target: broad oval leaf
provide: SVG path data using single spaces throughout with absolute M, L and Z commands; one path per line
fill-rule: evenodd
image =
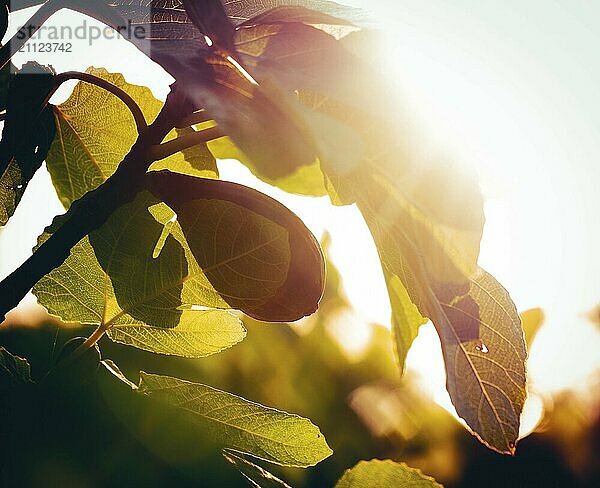
M 507 454 L 514 454 L 519 431 L 520 417 L 526 397 L 526 373 L 525 364 L 527 353 L 520 318 L 508 293 L 490 274 L 481 269 L 471 278 L 468 294 L 441 302 L 442 324 L 437 330 L 440 335 L 447 373 L 447 388 L 457 412 L 484 443 L 496 451 Z M 468 341 L 460 340 L 460 323 L 476 321 L 480 328 L 479 338 Z
M 101 324 L 109 329 L 109 337 L 118 342 L 159 353 L 196 357 L 201 357 L 219 352 L 245 338 L 245 330 L 240 321 L 227 312 L 218 310 L 193 310 L 192 303 L 185 307 L 182 301 L 182 291 L 189 274 L 185 252 L 181 244 L 170 234 L 162 241 L 165 226 L 155 220 L 149 210 L 150 205 L 156 207 L 158 202 L 147 193 L 141 193 L 135 201 L 118 209 L 103 226 L 74 246 L 65 262 L 37 283 L 33 290 L 38 299 L 50 312 L 66 321 L 74 321 L 86 324 Z M 171 211 L 163 205 L 160 210 L 166 214 Z M 156 246 L 161 243 L 160 252 L 156 256 Z
M 298 217 L 277 201 L 255 190 L 234 183 L 190 177 L 167 172 L 155 172 L 146 175 L 147 188 L 174 210 L 190 250 L 212 285 L 232 308 L 236 308 L 259 320 L 272 321 L 295 321 L 316 311 L 324 287 L 324 262 L 320 247 L 315 238 Z
M 475 251 L 461 253 L 461 246 L 448 237 L 459 235 L 464 231 L 444 227 L 434 221 L 424 220 L 423 214 L 414 213 L 391 185 L 372 178 L 370 184 L 363 185 L 359 192 L 358 205 L 371 231 L 379 253 L 391 298 L 397 351 L 406 351 L 416 334 L 417 329 L 425 316 L 432 321 L 440 337 L 446 363 L 448 391 L 459 414 L 484 443 L 500 452 L 513 453 L 517 439 L 520 416 L 525 397 L 525 346 L 519 317 L 507 292 L 488 274 L 478 268 L 472 273 L 468 273 L 477 255 Z M 407 299 L 415 305 L 420 314 L 415 314 Z M 473 240 L 474 249 L 478 249 L 478 240 Z
M 211 433 L 227 447 L 246 453 L 269 462 L 287 466 L 308 467 L 318 463 L 333 453 L 318 428 L 308 420 L 301 417 L 257 404 L 232 394 L 203 385 L 171 377 L 142 373 L 138 392 L 150 397 L 167 403 L 185 411 L 209 429 Z
M 109 329 L 107 335 L 113 341 L 155 353 L 169 355 L 192 358 L 200 358 L 215 354 L 242 341 L 246 335 L 246 331 L 238 318 L 231 314 L 217 310 L 196 311 L 184 311 L 177 327 L 168 329 L 138 324 L 115 326 Z
M 432 478 L 423 474 L 420 470 L 410 467 L 403 463 L 399 463 L 389 460 L 372 460 L 370 461 L 362 461 L 352 468 L 346 471 L 336 484 L 334 488 L 398 488 L 402 487 L 427 488 L 444 488 L 438 483 Z

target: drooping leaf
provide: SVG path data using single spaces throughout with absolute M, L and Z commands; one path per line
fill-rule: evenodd
M 5 225 L 14 212 L 29 182 L 44 160 L 54 136 L 55 128 L 51 108 L 45 107 L 44 103 L 52 89 L 55 75 L 53 71 L 36 63 L 30 62 L 25 65 L 15 75 L 11 76 L 6 101 L 6 112 L 0 148 L 0 226 Z
M 12 354 L 3 347 L 0 346 L 0 391 L 12 388 L 19 385 L 32 383 L 30 368 L 28 361 Z
M 268 321 L 294 321 L 315 311 L 323 291 L 324 281 L 324 262 L 318 242 L 298 217 L 278 202 L 257 191 L 234 183 L 190 177 L 167 172 L 155 172 L 147 174 L 148 189 L 175 211 L 189 250 L 188 260 L 193 277 L 196 269 L 203 269 L 202 281 L 187 279 L 183 293 L 184 301 L 201 301 L 206 295 L 206 278 L 229 306 L 238 309 L 255 318 Z M 219 303 L 208 302 L 207 306 L 219 306 Z
M 458 413 L 485 444 L 501 453 L 514 454 L 519 431 L 520 417 L 526 397 L 526 378 L 525 363 L 527 353 L 520 319 L 515 307 L 507 292 L 490 274 L 480 269 L 470 280 L 468 294 L 440 304 L 444 322 L 438 327 L 446 366 L 448 391 Z M 479 337 L 469 341 L 460 340 L 460 323 L 475 321 L 479 326 Z
M 57 135 L 48 153 L 47 166 L 60 199 L 66 208 L 86 193 L 96 188 L 111 176 L 137 139 L 137 129 L 132 115 L 120 99 L 99 87 L 80 81 L 66 102 L 54 108 L 54 115 L 56 119 Z M 167 169 L 207 177 L 214 177 L 218 175 L 215 161 L 205 145 L 199 145 L 155 163 L 150 169 Z M 152 121 L 162 108 L 162 102 L 154 98 L 149 88 L 128 84 L 122 74 L 110 73 L 104 69 L 88 68 L 88 73 L 110 82 L 130 95 L 141 108 L 148 122 Z M 190 128 L 172 132 L 166 139 L 169 140 L 193 130 Z
M 221 441 L 226 447 L 249 454 L 256 458 L 281 465 L 305 467 L 314 465 L 333 454 L 319 429 L 308 420 L 301 417 L 253 403 L 237 396 L 204 385 L 170 377 L 149 374 L 142 372 L 139 393 L 164 402 L 186 411 L 208 429 L 217 440 Z
M 398 350 L 402 351 L 411 342 L 421 318 L 412 314 L 413 320 L 404 321 L 406 300 L 398 300 L 397 295 L 410 299 L 422 316 L 432 321 L 440 337 L 446 365 L 448 390 L 458 413 L 486 444 L 501 452 L 513 453 L 518 434 L 519 420 L 525 397 L 525 346 L 519 317 L 507 292 L 488 274 L 478 268 L 471 274 L 470 269 L 476 259 L 479 242 L 473 237 L 470 252 L 465 241 L 452 237 L 464 235 L 462 230 L 445 226 L 415 209 L 392 184 L 365 176 L 362 190 L 355 186 L 358 195 L 358 205 L 370 229 L 377 247 L 388 284 L 394 316 L 394 327 L 406 327 L 401 334 L 394 332 Z M 402 286 L 407 294 L 401 294 Z
M 159 254 L 155 257 L 155 249 L 164 231 L 164 226 L 155 220 L 147 208 L 154 205 L 154 212 L 158 202 L 146 193 L 141 193 L 133 203 L 123 206 L 112 215 L 104 225 L 74 246 L 65 263 L 38 282 L 33 291 L 42 305 L 65 321 L 74 321 L 86 324 L 101 324 L 109 328 L 109 337 L 115 341 L 160 353 L 199 357 L 219 352 L 243 339 L 246 332 L 238 319 L 224 311 L 193 310 L 191 303 L 185 308 L 181 298 L 184 285 L 189 276 L 185 253 L 181 244 L 171 235 L 166 236 Z M 165 214 L 171 211 L 163 205 L 161 209 Z
M 399 463 L 389 460 L 372 460 L 370 461 L 361 461 L 354 467 L 346 471 L 334 487 L 337 488 L 397 488 L 404 487 L 427 488 L 443 488 L 441 484 L 437 483 L 433 478 L 425 475 L 420 471 L 410 467 L 403 463 Z
M 291 488 L 288 484 L 278 478 L 260 466 L 252 462 L 242 455 L 241 454 L 230 449 L 223 449 L 223 457 L 230 463 L 235 466 L 242 475 L 249 483 L 252 487 L 259 488 Z

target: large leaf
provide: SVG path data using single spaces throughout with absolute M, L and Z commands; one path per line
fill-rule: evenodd
M 43 67 L 36 63 L 27 63 L 16 75 L 11 76 L 6 101 L 6 112 L 0 149 L 0 226 L 5 225 L 14 212 L 29 182 L 44 160 L 54 136 L 55 126 L 51 109 L 44 106 L 44 102 L 51 90 L 54 82 L 54 72 L 49 68 Z
M 156 257 L 156 247 L 164 233 L 164 226 L 155 220 L 147 208 L 158 203 L 149 194 L 143 193 L 132 203 L 122 207 L 114 213 L 102 227 L 78 243 L 64 263 L 41 280 L 33 290 L 39 301 L 52 313 L 67 321 L 74 321 L 86 324 L 100 324 L 109 329 L 109 337 L 115 341 L 163 354 L 174 354 L 190 357 L 200 357 L 216 353 L 242 340 L 245 335 L 245 330 L 238 319 L 227 312 L 192 309 L 193 303 L 184 308 L 181 297 L 184 283 L 189 276 L 185 253 L 180 243 L 169 234 L 162 242 L 160 252 Z M 161 206 L 162 213 L 169 213 L 170 209 Z
M 66 207 L 89 191 L 94 189 L 111 176 L 137 139 L 137 130 L 133 117 L 128 109 L 120 99 L 99 87 L 85 82 L 79 82 L 67 102 L 53 108 L 56 119 L 57 135 L 47 156 L 47 166 L 60 199 Z M 155 163 L 150 169 L 167 169 L 207 177 L 217 177 L 216 162 L 204 144 L 198 146 Z M 152 121 L 162 108 L 163 103 L 154 98 L 149 88 L 128 84 L 121 74 L 109 73 L 105 69 L 89 68 L 88 73 L 108 81 L 122 89 L 132 97 L 140 107 L 148 121 Z M 186 131 L 172 132 L 167 139 L 171 139 Z
M 409 467 L 403 463 L 397 463 L 390 460 L 372 460 L 370 461 L 361 461 L 356 466 L 351 469 L 347 470 L 337 483 L 334 488 L 397 488 L 404 487 L 427 488 L 441 488 L 443 487 L 432 478 L 423 474 L 419 470 Z
M 194 358 L 209 356 L 234 345 L 244 339 L 246 333 L 235 316 L 215 310 L 184 312 L 184 316 L 179 325 L 172 329 L 167 329 L 137 324 L 119 326 L 109 329 L 108 335 L 113 341 L 156 353 Z
M 24 384 L 32 383 L 30 368 L 29 363 L 24 359 L 12 354 L 3 347 L 0 346 L 0 391 Z
M 232 394 L 203 385 L 170 377 L 141 373 L 139 392 L 150 397 L 167 403 L 188 412 L 203 425 L 207 427 L 215 437 L 227 447 L 247 453 L 257 458 L 281 465 L 305 467 L 314 465 L 326 458 L 332 453 L 319 429 L 308 420 L 298 416 L 256 404 Z
M 223 455 L 226 460 L 236 467 L 253 488 L 291 488 L 290 486 L 260 466 L 252 462 L 241 454 L 230 449 L 223 449 Z
M 526 348 L 520 319 L 515 307 L 507 292 L 490 274 L 480 269 L 471 279 L 467 295 L 441 302 L 442 325 L 439 329 L 447 372 L 447 388 L 458 413 L 486 445 L 502 453 L 514 454 L 519 431 L 520 417 L 526 396 Z M 460 336 L 460 323 L 475 321 L 480 327 L 479 338 L 464 342 Z
M 183 297 L 206 297 L 207 279 L 229 306 L 236 308 L 257 319 L 271 321 L 293 321 L 316 311 L 324 286 L 324 262 L 318 242 L 298 217 L 277 201 L 259 192 L 234 183 L 185 176 L 167 172 L 156 172 L 147 174 L 148 188 L 175 211 L 189 250 L 188 260 L 192 278 L 186 281 Z M 201 282 L 194 278 L 196 270 L 203 270 Z M 211 301 L 208 306 L 220 306 Z

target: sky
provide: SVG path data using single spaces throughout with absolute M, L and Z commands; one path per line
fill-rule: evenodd
M 411 126 L 423 151 L 447 157 L 477 170 L 485 198 L 486 223 L 479 262 L 508 288 L 519 310 L 542 306 L 548 319 L 531 350 L 529 368 L 533 390 L 548 394 L 568 386 L 585 389 L 591 372 L 600 366 L 600 338 L 597 327 L 588 322 L 584 314 L 600 302 L 600 229 L 597 212 L 600 207 L 600 56 L 600 31 L 595 24 L 600 16 L 600 2 L 537 0 L 495 2 L 476 0 L 387 0 L 377 1 L 353 0 L 346 3 L 367 8 L 386 33 L 388 45 L 375 54 L 397 88 Z M 297 213 L 318 236 L 326 229 L 332 235 L 332 257 L 343 275 L 346 293 L 355 307 L 357 319 L 348 326 L 349 337 L 365 337 L 366 323 L 390 324 L 390 309 L 376 252 L 364 223 L 354 207 L 334 208 L 326 200 L 290 196 L 259 182 L 234 161 L 221 164 L 223 178 L 242 182 L 275 196 Z M 170 78 L 125 41 L 98 40 L 91 46 L 75 42 L 73 54 L 40 55 L 38 61 L 51 64 L 59 71 L 84 70 L 91 65 L 125 73 L 129 82 L 150 86 L 158 98 L 164 99 Z M 13 220 L 0 235 L 0 277 L 5 275 L 26 258 L 40 231 L 61 208 L 51 189 L 47 173 L 37 174 Z M 440 403 L 451 409 L 443 389 L 444 376 L 439 345 L 431 326 L 423 327 L 409 358 L 409 367 L 421 375 L 424 383 Z M 82 22 L 80 16 L 62 12 L 54 18 L 57 25 Z M 19 55 L 16 63 L 27 61 L 27 55 Z M 53 101 L 66 97 L 66 88 Z

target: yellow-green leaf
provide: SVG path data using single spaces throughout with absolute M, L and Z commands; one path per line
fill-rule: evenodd
M 119 342 L 160 353 L 199 357 L 215 353 L 244 339 L 245 330 L 240 321 L 226 311 L 193 310 L 194 303 L 184 304 L 181 297 L 184 284 L 189 275 L 185 253 L 181 244 L 171 234 L 165 239 L 159 254 L 155 257 L 155 248 L 164 231 L 164 226 L 155 220 L 148 210 L 149 206 L 156 206 L 157 202 L 147 193 L 141 193 L 135 201 L 122 207 L 113 214 L 104 225 L 74 246 L 66 261 L 36 284 L 33 290 L 38 299 L 49 311 L 65 320 L 89 324 L 101 324 L 109 328 L 109 337 Z M 163 214 L 170 210 L 163 206 Z
M 433 478 L 425 475 L 420 471 L 410 467 L 403 463 L 399 463 L 389 460 L 372 460 L 370 461 L 361 461 L 354 467 L 346 471 L 334 487 L 337 488 L 399 488 L 403 487 L 426 488 L 443 488 L 441 484 L 437 483 Z
M 191 416 L 209 429 L 213 436 L 227 447 L 273 463 L 289 466 L 306 467 L 314 465 L 331 455 L 332 452 L 318 428 L 307 419 L 257 404 L 237 396 L 208 386 L 170 377 L 143 373 L 138 391 L 142 394 L 167 403 L 188 412 Z
M 193 358 L 205 357 L 217 353 L 242 341 L 246 334 L 245 328 L 241 325 L 239 319 L 228 313 L 216 310 L 196 311 L 184 311 L 180 319 L 179 325 L 174 328 L 168 329 L 137 324 L 115 326 L 108 330 L 108 335 L 113 341 L 156 353 Z
M 47 157 L 47 167 L 61 202 L 66 207 L 89 191 L 96 188 L 111 176 L 137 139 L 137 130 L 134 119 L 126 105 L 118 98 L 107 91 L 89 83 L 79 82 L 68 100 L 54 108 L 57 130 L 57 134 Z M 207 177 L 217 177 L 216 162 L 203 144 L 185 151 L 158 162 L 151 169 L 168 169 Z M 102 68 L 88 68 L 88 73 L 108 81 L 128 93 L 140 107 L 148 122 L 152 122 L 164 104 L 153 97 L 152 93 L 148 88 L 127 83 L 123 75 L 109 72 Z M 186 131 L 172 132 L 165 138 L 169 140 Z
M 423 317 L 417 308 L 411 300 L 406 289 L 397 275 L 386 276 L 388 291 L 393 312 L 392 319 L 392 331 L 394 339 L 394 345 L 397 359 L 400 370 L 404 373 L 406 358 L 409 350 L 418 333 L 419 327 L 427 322 L 427 318 Z

